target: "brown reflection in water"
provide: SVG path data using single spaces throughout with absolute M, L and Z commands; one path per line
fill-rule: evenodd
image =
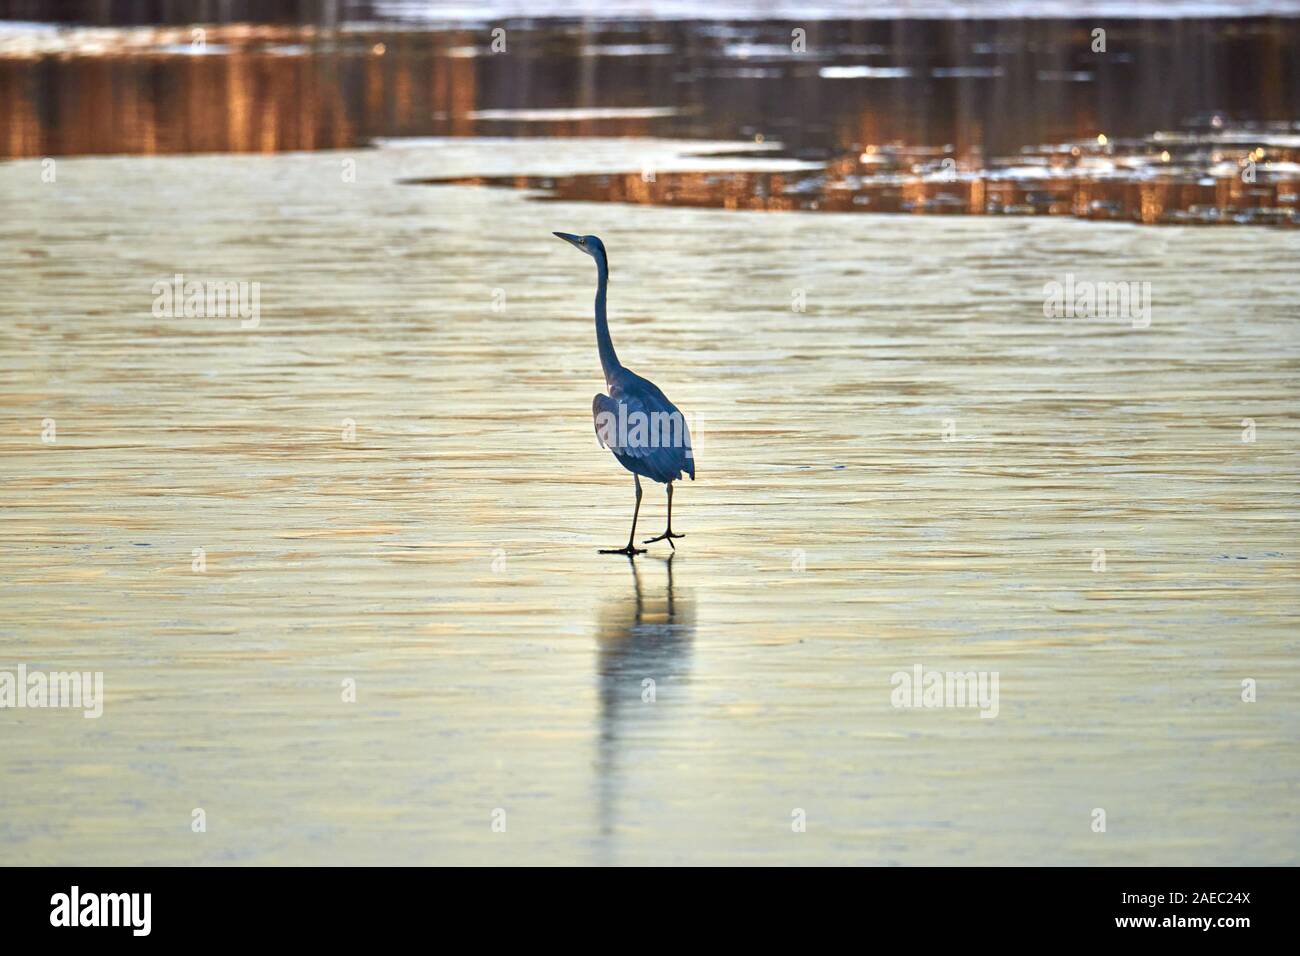
M 541 199 L 773 211 L 807 211 L 939 214 L 1068 215 L 1086 219 L 1165 223 L 1300 225 L 1300 141 L 1264 131 L 1214 131 L 1138 141 L 1072 144 L 991 163 L 988 168 L 969 169 L 931 149 L 881 148 L 827 162 L 825 169 L 778 172 L 675 172 L 577 175 L 564 177 L 470 177 L 407 181 L 419 185 L 488 185 L 541 191 Z
M 676 174 L 572 177 L 549 184 L 555 198 L 746 209 L 1060 215 L 1155 222 L 1295 223 L 1300 107 L 1300 19 L 1253 19 L 1100 22 L 1107 31 L 1107 52 L 1091 51 L 1092 23 L 1061 21 L 830 21 L 808 26 L 808 53 L 793 55 L 785 23 L 619 23 L 543 21 L 510 25 L 508 53 L 492 54 L 489 27 L 423 31 L 232 24 L 193 28 L 81 29 L 0 37 L 0 149 L 7 158 L 103 153 L 262 152 L 354 147 L 383 136 L 654 136 L 777 141 L 782 155 L 826 164 L 815 173 Z M 1258 162 L 1254 183 L 1241 175 L 1249 158 Z
M 960 160 L 979 167 L 984 156 L 1014 156 L 1023 146 L 1079 140 L 1095 136 L 1135 137 L 1216 113 L 1241 121 L 1294 123 L 1300 116 L 1300 19 L 1250 18 L 1164 21 L 830 21 L 807 24 L 807 53 L 792 54 L 788 22 L 510 22 L 508 52 L 493 55 L 489 26 L 438 30 L 233 24 L 192 27 L 90 28 L 0 35 L 0 147 L 8 157 L 71 154 L 289 150 L 357 146 L 374 137 L 422 135 L 645 135 L 719 139 L 767 137 L 801 158 L 824 159 L 887 143 L 946 148 Z M 1107 52 L 1092 52 L 1091 30 L 1107 29 Z M 545 111 L 576 109 L 589 115 L 546 120 Z M 661 108 L 659 115 L 625 115 L 649 107 Z
M 433 117 L 444 117 L 437 131 L 449 135 L 469 135 L 475 126 L 467 117 L 477 100 L 474 60 L 449 53 L 471 39 L 456 31 L 416 37 L 325 39 L 309 29 L 215 27 L 206 29 L 201 53 L 187 31 L 147 31 L 157 42 L 143 49 L 104 55 L 73 51 L 54 55 L 0 57 L 0 146 L 7 157 L 110 153 L 268 152 L 344 148 L 362 144 L 372 137 L 429 134 Z

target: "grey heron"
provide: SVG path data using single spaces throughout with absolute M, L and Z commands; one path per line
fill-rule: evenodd
M 598 278 L 595 305 L 596 342 L 608 393 L 594 395 L 592 410 L 597 437 L 602 447 L 608 447 L 620 464 L 634 475 L 635 503 L 632 525 L 627 546 L 623 548 L 602 549 L 601 553 L 634 555 L 646 551 L 633 546 L 642 493 L 641 476 L 667 485 L 667 527 L 661 535 L 645 540 L 645 544 L 666 540 L 675 551 L 673 539 L 685 536 L 671 529 L 673 483 L 685 473 L 695 480 L 695 468 L 689 432 L 683 415 L 656 385 L 626 368 L 619 362 L 609 332 L 606 309 L 609 268 L 607 253 L 601 240 L 594 235 L 580 236 L 555 232 L 557 236 L 595 259 Z

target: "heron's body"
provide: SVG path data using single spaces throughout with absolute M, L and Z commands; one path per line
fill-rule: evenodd
M 632 547 L 641 496 L 640 476 L 667 485 L 668 527 L 664 534 L 649 541 L 684 537 L 671 531 L 672 483 L 686 473 L 694 481 L 695 469 L 689 433 L 684 416 L 654 383 L 624 367 L 619 361 L 609 333 L 606 308 L 609 267 L 603 244 L 597 237 L 554 233 L 595 258 L 598 272 L 595 314 L 597 346 L 608 394 L 595 394 L 592 405 L 593 423 L 602 446 L 609 447 L 617 461 L 634 475 L 636 499 L 632 529 L 627 548 L 611 549 L 611 553 L 634 554 L 641 550 Z
M 620 368 L 612 379 L 607 378 L 607 394 L 597 394 L 593 399 L 593 419 L 597 427 L 597 434 L 623 467 L 637 475 L 665 484 L 680 479 L 684 473 L 694 479 L 695 468 L 693 458 L 686 453 L 690 446 L 684 418 L 674 404 L 651 382 L 625 368 Z M 602 413 L 609 414 L 616 424 L 620 415 L 619 405 L 623 406 L 622 414 L 630 421 L 636 421 L 635 415 L 640 412 L 651 422 L 657 414 L 668 421 L 671 428 L 673 422 L 680 420 L 682 433 L 686 439 L 685 447 L 675 446 L 670 440 L 668 444 L 636 441 L 636 437 L 629 432 L 628 438 L 620 445 L 617 435 L 602 435 L 600 425 Z

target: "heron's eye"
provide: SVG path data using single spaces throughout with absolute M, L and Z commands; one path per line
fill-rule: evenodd
M 585 245 L 585 238 L 579 240 L 579 244 L 581 245 Z

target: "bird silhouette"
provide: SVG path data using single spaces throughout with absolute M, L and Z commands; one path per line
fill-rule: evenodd
M 673 483 L 685 473 L 695 480 L 695 466 L 688 429 L 683 415 L 655 384 L 624 367 L 619 361 L 609 333 L 606 308 L 609 262 L 603 242 L 594 235 L 580 236 L 555 232 L 557 236 L 595 259 L 598 278 L 595 306 L 596 341 L 608 393 L 594 395 L 592 409 L 596 433 L 602 447 L 608 447 L 621 465 L 633 474 L 635 491 L 634 514 L 627 547 L 602 549 L 600 553 L 635 555 L 646 551 L 633 546 L 642 495 L 640 476 L 665 484 L 667 489 L 667 525 L 664 534 L 645 540 L 645 544 L 666 540 L 675 551 L 673 539 L 685 537 L 671 529 Z

